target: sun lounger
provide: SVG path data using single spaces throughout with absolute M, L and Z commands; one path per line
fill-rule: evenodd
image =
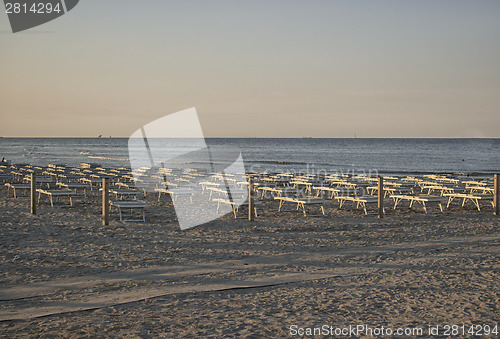
M 210 191 L 209 200 L 212 200 L 214 193 L 217 194 L 225 196 L 229 193 L 228 192 L 226 189 L 223 189 L 215 187 L 207 187 L 207 191 L 208 189 Z M 236 196 L 241 196 L 243 197 L 247 195 L 248 194 L 248 190 L 236 190 L 236 189 L 230 191 L 233 198 Z
M 69 183 L 66 183 L 58 182 L 56 185 L 61 188 L 71 189 L 72 190 L 77 194 L 78 194 L 78 189 L 83 190 L 83 196 L 86 197 L 87 189 L 90 189 L 90 185 L 86 184 L 73 182 Z
M 102 180 L 101 178 L 97 178 L 91 177 L 93 178 L 80 178 L 80 182 L 89 184 L 92 191 L 93 189 L 94 191 L 94 187 L 100 187 L 102 184 Z
M 413 193 L 413 189 L 408 187 L 390 186 L 385 186 L 383 190 L 384 190 L 384 198 L 386 198 L 392 195 L 398 194 L 402 194 L 406 193 L 411 194 Z M 368 194 L 370 195 L 374 195 L 378 194 L 378 186 L 370 186 L 366 188 Z
M 171 190 L 162 188 L 155 189 L 155 191 L 158 192 L 158 201 L 160 201 L 162 193 L 163 194 L 170 194 L 170 197 L 171 195 L 173 201 L 176 201 L 181 198 L 189 198 L 189 199 L 191 203 L 193 202 L 192 197 L 195 192 L 195 191 L 188 189 L 175 189 Z
M 482 181 L 468 180 L 470 181 L 463 181 L 463 185 L 464 183 L 466 186 L 466 188 L 468 188 L 472 186 L 487 186 L 487 183 Z
M 295 181 L 290 181 L 290 184 L 293 185 L 294 188 L 302 190 L 307 194 L 311 192 L 311 189 L 313 185 L 313 183 L 307 181 L 301 180 L 293 180 Z
M 477 208 L 479 212 L 480 210 L 480 206 L 479 202 L 482 201 L 487 201 L 491 202 L 492 206 L 494 206 L 493 195 L 485 195 L 473 194 L 459 193 L 455 193 L 453 194 L 443 194 L 445 195 L 443 196 L 448 197 L 447 209 L 451 203 L 454 199 L 463 199 L 462 202 L 462 206 L 463 208 L 465 204 L 467 201 L 471 201 Z
M 249 206 L 248 201 L 246 201 L 235 208 L 236 205 L 235 202 L 226 199 L 218 198 L 217 198 L 212 200 L 213 202 L 217 202 L 217 213 L 219 213 L 220 205 L 223 204 L 230 205 L 232 208 L 233 214 L 236 220 L 237 219 L 244 219 L 249 217 L 247 216 L 238 216 L 237 214 L 239 210 L 240 207 L 244 206 L 248 207 Z M 254 201 L 254 213 L 256 218 L 258 216 L 257 212 L 256 205 L 262 203 L 258 201 Z
M 314 186 L 313 189 L 316 190 L 317 194 L 316 196 L 318 197 L 322 196 L 323 198 L 324 194 L 330 195 L 329 198 L 329 199 L 333 199 L 334 196 L 338 196 L 342 191 L 342 189 L 333 187 L 319 186 Z
M 370 213 L 368 213 L 367 208 L 367 204 L 370 205 L 377 204 L 378 207 L 378 197 L 367 197 L 347 196 L 339 196 L 334 198 L 339 201 L 339 209 L 341 209 L 345 204 L 348 201 L 355 203 L 356 203 L 356 208 L 363 208 L 365 215 L 372 214 L 377 214 L 376 212 Z M 385 200 L 383 201 L 387 201 L 389 200 Z
M 260 187 L 257 189 L 261 191 L 261 195 L 260 199 L 263 200 L 266 198 L 268 192 L 271 196 L 271 199 L 275 197 L 284 196 L 288 196 L 286 195 L 292 194 L 295 196 L 300 190 L 296 188 L 288 187 L 267 187 L 263 186 L 265 187 Z
M 202 188 L 202 193 L 204 193 L 207 188 L 210 187 L 218 187 L 222 184 L 209 181 L 202 181 L 204 182 L 199 182 L 199 184 Z
M 292 211 L 299 210 L 299 208 L 303 208 L 302 209 L 304 216 L 325 216 L 324 206 L 325 200 L 314 197 L 295 198 L 287 197 L 276 197 L 273 199 L 279 201 L 279 207 L 278 211 Z M 308 215 L 305 207 L 306 205 L 311 206 L 319 206 L 322 214 L 315 214 L 311 215 L 311 214 Z M 298 205 L 295 210 L 282 210 L 284 203 L 290 203 Z
M 110 205 L 117 208 L 119 213 L 120 221 L 141 221 L 145 224 L 145 208 L 148 207 L 147 203 L 140 201 L 135 200 L 131 201 L 123 200 L 119 200 L 117 201 L 110 201 Z M 123 219 L 123 216 L 133 218 L 133 210 L 137 210 L 142 213 L 142 219 Z M 130 213 L 128 214 L 125 213 L 124 210 L 130 210 Z
M 24 190 L 24 195 L 20 196 L 23 197 L 28 197 L 28 190 L 32 189 L 30 184 L 18 183 L 6 183 L 5 186 L 9 189 L 7 190 L 13 189 L 13 192 L 14 198 L 18 198 L 19 197 L 17 193 L 16 194 L 16 190 Z
M 52 188 L 51 187 L 51 185 L 55 184 L 55 178 L 50 177 L 38 176 L 36 178 L 36 183 L 39 187 L 43 187 L 44 186 L 48 189 Z M 31 176 L 29 175 L 25 177 L 23 181 L 26 182 L 31 182 Z
M 441 212 L 443 212 L 442 204 L 445 199 L 439 196 L 425 196 L 405 195 L 391 195 L 391 197 L 394 201 L 394 209 L 396 209 L 399 203 L 404 200 L 409 201 L 410 210 L 414 203 L 417 203 L 422 205 L 426 214 L 429 213 L 433 213 L 427 211 L 427 204 L 432 203 L 437 203 L 439 207 Z
M 288 186 L 290 183 L 290 179 L 288 178 L 274 178 L 273 181 L 277 186 Z
M 111 189 L 110 192 L 116 195 L 115 196 L 115 197 L 120 200 L 130 200 L 130 198 L 134 199 L 135 200 L 138 194 L 142 194 L 139 191 L 130 189 Z
M 10 182 L 12 180 L 12 176 L 10 174 L 0 173 L 0 182 Z
M 458 188 L 449 186 L 441 185 L 426 185 L 421 188 L 423 193 L 424 190 L 428 190 L 427 193 L 427 195 L 431 195 L 435 191 L 439 191 L 441 196 L 446 193 L 454 193 L 458 190 L 463 190 L 462 188 Z
M 482 195 L 493 194 L 494 194 L 494 188 L 483 186 L 470 186 L 468 187 L 470 194 L 474 194 L 477 193 Z
M 60 197 L 68 197 L 69 199 L 69 206 L 73 206 L 73 202 L 72 197 L 76 195 L 77 194 L 73 191 L 69 189 L 56 189 L 52 190 L 48 189 L 37 189 L 38 195 L 38 203 L 40 202 L 42 194 L 43 195 L 47 195 L 50 200 L 51 207 L 54 207 L 54 198 L 55 196 L 58 201 Z

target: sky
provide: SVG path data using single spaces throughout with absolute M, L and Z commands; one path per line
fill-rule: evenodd
M 50 22 L 23 32 L 12 33 L 6 13 L 0 13 L 0 136 L 77 137 L 113 136 L 128 137 L 143 125 L 169 114 L 196 106 L 205 137 L 324 137 L 328 138 L 363 137 L 483 137 L 500 138 L 500 1 L 424 0 L 361 1 L 307 0 L 210 0 L 151 0 L 141 1 L 119 0 L 82 0 L 72 11 Z

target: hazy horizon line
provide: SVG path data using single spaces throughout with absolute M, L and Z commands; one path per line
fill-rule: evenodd
M 500 139 L 500 135 L 499 137 L 356 137 L 311 137 L 309 136 L 297 137 L 229 137 L 209 136 L 211 137 L 203 137 L 206 139 Z M 10 139 L 23 138 L 27 139 L 31 138 L 44 139 L 115 139 L 128 139 L 131 137 L 121 136 L 103 136 L 101 137 L 89 136 L 19 136 L 0 136 L 0 139 Z M 162 137 L 165 139 L 198 139 L 195 137 Z

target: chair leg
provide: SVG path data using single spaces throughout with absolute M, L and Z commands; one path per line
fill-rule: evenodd
M 474 199 L 473 201 L 477 207 L 478 211 L 480 211 L 479 200 L 478 199 Z

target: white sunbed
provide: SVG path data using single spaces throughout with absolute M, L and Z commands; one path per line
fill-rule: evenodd
M 441 185 L 426 185 L 421 188 L 423 193 L 424 190 L 428 190 L 427 195 L 431 195 L 435 191 L 439 191 L 441 196 L 446 193 L 457 193 L 458 191 L 462 191 L 465 189 L 456 187 Z
M 90 189 L 90 185 L 82 183 L 80 183 L 72 182 L 68 183 L 59 182 L 55 184 L 59 187 L 64 187 L 64 188 L 73 190 L 75 193 L 79 193 L 76 191 L 79 189 L 83 190 L 83 196 L 86 197 L 87 189 Z
M 101 178 L 97 178 L 91 177 L 93 178 L 79 178 L 80 182 L 89 184 L 91 190 L 94 190 L 95 187 L 100 187 L 102 184 L 102 180 Z
M 492 195 L 486 195 L 459 193 L 452 193 L 454 194 L 448 193 L 450 194 L 443 194 L 445 195 L 443 196 L 448 197 L 447 209 L 451 203 L 454 199 L 463 199 L 462 201 L 462 205 L 460 206 L 464 207 L 464 206 L 467 201 L 471 201 L 477 208 L 479 212 L 480 210 L 480 206 L 479 202 L 482 201 L 487 201 L 491 202 L 491 203 L 494 208 L 494 196 Z
M 307 181 L 301 180 L 293 180 L 295 181 L 290 181 L 290 184 L 294 186 L 293 187 L 297 189 L 304 190 L 304 191 L 306 194 L 311 192 L 311 188 L 315 185 L 312 183 Z
M 218 187 L 222 184 L 210 181 L 203 181 L 198 183 L 202 188 L 202 193 L 204 193 L 207 188 L 210 187 Z
M 0 181 L 6 183 L 4 182 L 10 181 L 12 180 L 12 176 L 10 174 L 0 173 Z
M 146 202 L 134 200 L 132 201 L 122 200 L 116 201 L 110 201 L 110 205 L 117 208 L 119 213 L 120 221 L 141 221 L 145 224 L 145 210 L 148 206 Z M 139 210 L 142 214 L 142 219 L 123 219 L 124 216 L 128 216 L 133 217 L 133 210 Z M 130 214 L 126 214 L 123 210 L 128 210 L 126 209 L 130 210 Z
M 323 199 L 319 199 L 315 197 L 294 198 L 288 197 L 275 197 L 274 199 L 279 201 L 279 207 L 278 211 L 295 211 L 300 209 L 298 208 L 302 208 L 304 216 L 325 216 L 324 203 L 327 201 Z M 307 214 L 305 206 L 307 205 L 309 206 L 320 205 L 321 214 Z M 290 203 L 298 205 L 295 210 L 282 210 L 284 203 Z
M 46 184 L 45 185 L 48 189 L 52 183 L 53 185 L 56 181 L 55 182 L 55 178 L 51 177 L 41 176 L 37 176 L 36 179 L 36 184 L 42 186 L 42 184 Z M 27 182 L 31 182 L 31 176 L 27 175 L 29 176 L 26 176 L 24 181 Z
M 24 194 L 25 193 L 23 196 L 20 197 L 26 197 L 30 196 L 26 193 L 32 188 L 30 184 L 18 183 L 6 183 L 5 186 L 9 189 L 7 190 L 13 189 L 13 192 L 14 198 L 18 198 L 18 193 L 17 195 L 16 190 L 24 190 Z
M 334 187 L 320 186 L 314 186 L 313 189 L 316 190 L 317 194 L 317 197 L 323 196 L 325 193 L 330 195 L 329 199 L 333 199 L 334 196 L 338 196 L 343 190 L 339 188 Z
M 191 203 L 193 202 L 192 197 L 195 192 L 194 190 L 188 189 L 177 189 L 171 190 L 163 188 L 159 188 L 154 190 L 159 193 L 158 194 L 158 202 L 160 201 L 162 193 L 163 194 L 168 194 L 172 197 L 172 201 L 176 201 L 181 198 L 188 198 Z
M 76 194 L 73 190 L 67 189 L 37 189 L 38 195 L 38 203 L 40 202 L 42 194 L 43 195 L 47 195 L 50 201 L 51 207 L 54 207 L 54 197 L 56 197 L 58 201 L 60 197 L 68 197 L 69 199 L 69 206 L 73 206 L 73 202 L 72 197 L 76 195 Z
M 112 189 L 109 191 L 113 194 L 115 194 L 115 197 L 120 200 L 130 200 L 130 198 L 136 199 L 137 195 L 142 193 L 138 191 L 131 189 Z
M 413 188 L 408 187 L 390 186 L 385 186 L 385 183 L 383 188 L 384 194 L 384 198 L 386 198 L 390 196 L 391 195 L 409 193 L 407 194 L 412 194 L 413 192 Z M 378 186 L 370 186 L 366 188 L 368 193 L 368 194 L 373 195 L 378 194 Z
M 445 199 L 439 196 L 426 196 L 406 195 L 391 195 L 391 197 L 394 201 L 394 209 L 396 209 L 399 203 L 404 200 L 409 201 L 410 210 L 414 203 L 418 203 L 422 205 L 424 210 L 426 214 L 429 213 L 433 213 L 427 211 L 427 204 L 432 203 L 437 203 L 439 207 L 441 212 L 443 212 L 442 204 Z
M 487 183 L 482 181 L 468 180 L 470 181 L 463 181 L 463 185 L 464 183 L 466 186 L 466 188 L 468 188 L 472 186 L 487 186 Z
M 217 202 L 217 213 L 219 213 L 220 205 L 223 204 L 230 205 L 232 209 L 235 219 L 244 219 L 248 217 L 249 216 L 238 216 L 237 214 L 239 210 L 240 207 L 244 206 L 249 207 L 249 205 L 248 201 L 246 201 L 238 206 L 236 207 L 235 201 L 231 201 L 226 199 L 218 198 L 217 198 L 212 200 L 213 202 Z M 256 205 L 262 203 L 254 200 L 254 214 L 256 218 L 258 216 L 257 212 Z
M 370 205 L 377 204 L 377 209 L 378 207 L 378 197 L 363 197 L 351 196 L 347 196 L 343 195 L 345 196 L 339 196 L 334 199 L 339 201 L 339 209 L 343 209 L 342 208 L 348 200 L 349 201 L 355 203 L 356 203 L 356 208 L 358 208 L 362 207 L 364 211 L 365 215 L 372 214 L 377 214 L 377 212 L 368 213 L 367 208 L 367 204 Z M 386 199 L 384 199 L 384 202 L 389 201 Z M 385 208 L 384 211 L 385 213 Z
M 259 187 L 258 190 L 262 191 L 260 199 L 263 200 L 266 198 L 267 193 L 271 194 L 271 199 L 275 197 L 286 196 L 287 194 L 291 194 L 296 195 L 299 191 L 299 189 L 291 187 L 269 187 L 263 186 L 265 187 Z
M 494 194 L 494 188 L 490 187 L 482 186 L 469 186 L 468 189 L 470 190 L 470 194 L 474 194 L 477 193 L 482 195 L 493 194 Z
M 213 197 L 214 193 L 220 195 L 227 196 L 228 192 L 226 189 L 223 189 L 215 187 L 207 187 L 207 191 L 208 189 L 210 191 L 209 200 L 213 200 Z M 245 196 L 248 194 L 248 190 L 238 189 L 232 189 L 234 190 L 230 190 L 231 195 L 234 199 L 235 196 Z

